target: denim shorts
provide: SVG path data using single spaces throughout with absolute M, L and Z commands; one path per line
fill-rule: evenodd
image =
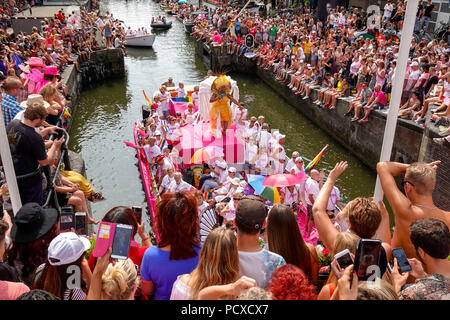
M 254 166 L 248 162 L 246 161 L 244 164 L 243 168 L 245 169 L 243 170 L 255 170 Z

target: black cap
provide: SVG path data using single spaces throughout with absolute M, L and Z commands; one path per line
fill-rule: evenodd
M 267 215 L 267 208 L 265 204 L 265 200 L 263 198 L 256 196 L 246 196 L 240 200 L 236 208 L 235 214 L 236 218 L 236 224 L 239 230 L 251 234 L 255 233 L 261 229 L 264 223 L 265 219 Z
M 40 238 L 48 232 L 54 224 L 58 221 L 59 215 L 57 210 L 52 208 L 46 209 L 42 208 L 39 204 L 32 202 L 23 205 L 17 213 L 14 220 L 14 224 L 11 230 L 11 238 L 14 242 L 21 243 L 30 243 Z

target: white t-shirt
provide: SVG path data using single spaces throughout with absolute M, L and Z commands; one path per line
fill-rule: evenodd
M 307 204 L 309 205 L 313 205 L 310 200 L 309 197 L 310 193 L 315 201 L 319 192 L 319 186 L 318 182 L 309 177 L 306 181 L 305 190 L 305 199 Z
M 384 7 L 384 12 L 383 17 L 385 17 L 390 18 L 392 14 L 393 10 L 393 5 L 391 4 L 386 3 L 386 5 Z
M 265 249 L 263 249 L 257 252 L 250 252 L 238 251 L 239 257 L 239 270 L 240 276 L 246 276 L 252 278 L 256 280 L 257 284 L 260 288 L 266 289 L 272 274 L 276 267 L 286 264 L 286 263 L 283 257 L 275 253 L 269 251 Z
M 327 210 L 333 211 L 335 210 L 335 206 L 338 200 L 340 200 L 340 193 L 337 187 L 335 186 L 334 185 L 332 190 L 328 201 Z
M 264 147 L 268 148 L 269 140 L 271 139 L 272 135 L 266 130 L 261 130 L 258 136 L 258 140 L 259 144 L 260 147 Z
M 192 112 L 189 112 L 189 111 L 187 108 L 184 112 L 186 122 L 190 124 L 194 123 L 195 119 L 195 114 L 196 114 L 193 109 Z
M 163 95 L 160 91 L 156 92 L 159 93 L 161 100 L 160 105 L 157 110 L 166 111 L 170 110 L 169 101 L 167 101 L 167 98 L 170 98 L 170 94 L 166 91 Z
M 411 88 L 412 84 L 414 80 L 418 80 L 420 76 L 420 69 L 413 71 L 412 69 L 411 72 L 410 72 L 406 87 L 405 86 L 405 91 L 409 91 Z
M 170 178 L 168 174 L 166 174 L 163 179 L 161 183 L 161 185 L 164 189 L 165 190 L 167 191 L 170 185 L 174 180 L 174 177 L 173 176 L 171 177 Z
M 258 151 L 258 147 L 254 144 L 245 144 L 244 157 L 244 161 L 246 161 L 250 163 L 252 163 L 253 160 Z
M 105 25 L 102 19 L 99 17 L 96 22 L 97 22 L 98 27 L 100 27 L 100 28 L 105 26 Z
M 195 106 L 199 106 L 199 94 L 194 91 L 191 95 L 192 101 L 193 102 Z
M 285 169 L 287 172 L 291 173 L 291 171 L 296 165 L 294 160 L 292 159 L 290 159 L 287 163 Z
M 186 96 L 186 93 L 184 87 L 182 88 L 179 87 L 177 90 L 178 94 L 177 96 L 178 98 L 182 98 Z
M 299 185 L 295 185 L 292 192 L 290 191 L 288 187 L 283 187 L 282 190 L 285 196 L 284 195 L 284 199 L 283 204 L 290 206 L 293 203 L 298 203 L 299 199 L 300 186 Z
M 150 147 L 150 145 L 145 145 L 144 148 L 145 154 L 146 152 L 147 160 L 150 164 L 151 163 L 154 155 L 159 154 L 161 154 L 161 151 L 159 147 L 155 144 L 154 146 Z
M 244 137 L 250 137 L 257 134 L 258 130 L 257 126 L 255 125 L 251 128 L 249 127 L 249 123 L 251 122 L 248 122 L 246 126 L 245 131 Z
M 187 191 L 191 190 L 192 186 L 188 183 L 182 180 L 180 183 L 181 184 L 177 184 L 175 180 L 170 183 L 169 188 L 168 188 L 170 192 L 176 192 Z

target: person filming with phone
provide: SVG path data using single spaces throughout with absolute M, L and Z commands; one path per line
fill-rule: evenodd
M 445 300 L 450 298 L 448 294 L 450 287 L 450 262 L 448 259 L 450 248 L 450 236 L 449 229 L 444 222 L 433 218 L 425 218 L 414 221 L 409 228 L 410 234 L 410 238 L 417 256 L 417 258 L 407 259 L 411 267 L 411 272 L 400 273 L 397 259 L 394 259 L 391 276 L 394 287 L 401 300 Z M 412 275 L 416 280 L 414 284 L 410 285 L 405 288 L 404 286 L 409 275 Z

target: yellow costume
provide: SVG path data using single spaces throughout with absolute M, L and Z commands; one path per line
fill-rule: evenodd
M 71 182 L 79 185 L 79 189 L 83 192 L 86 198 L 90 198 L 93 189 L 92 187 L 85 177 L 77 172 L 73 171 L 71 171 L 59 170 L 60 174 Z
M 229 122 L 229 128 L 232 124 L 232 113 L 229 104 L 229 99 L 227 95 L 231 93 L 231 84 L 225 76 L 221 76 L 215 79 L 211 87 L 211 91 L 219 97 L 218 100 L 214 101 L 210 110 L 211 127 L 214 131 L 216 128 L 217 120 L 220 113 L 220 122 L 227 121 Z

